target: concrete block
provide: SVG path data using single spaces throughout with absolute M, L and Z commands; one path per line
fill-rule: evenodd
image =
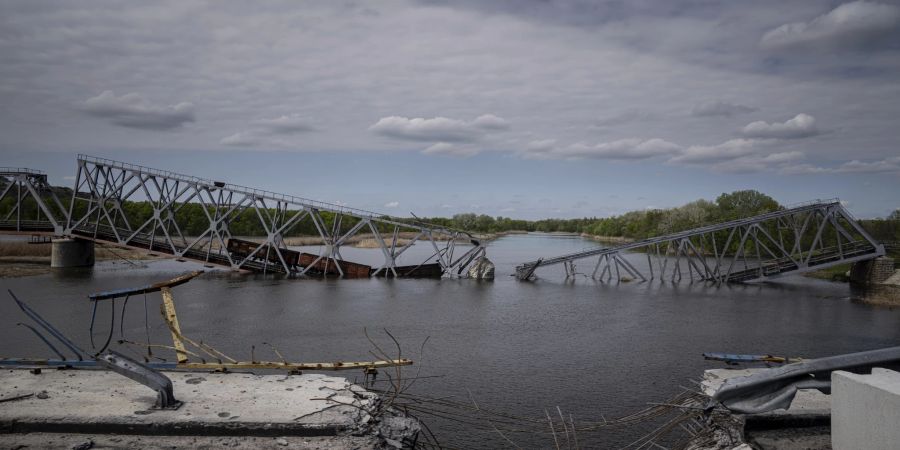
M 94 242 L 86 240 L 76 239 L 55 239 L 52 241 L 51 262 L 51 267 L 55 268 L 76 267 L 89 267 L 94 265 L 95 261 Z
M 876 368 L 869 374 L 855 374 L 843 371 L 832 372 L 832 447 L 836 450 L 895 450 L 900 448 L 900 373 L 891 370 Z

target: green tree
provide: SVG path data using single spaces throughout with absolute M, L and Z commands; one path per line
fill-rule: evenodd
M 780 204 L 772 198 L 755 190 L 741 190 L 728 194 L 722 193 L 716 200 L 716 204 L 718 208 L 718 215 L 715 219 L 719 221 L 724 221 L 737 219 L 761 214 L 781 209 Z
M 900 220 L 900 209 L 895 209 L 893 212 L 888 215 L 887 220 Z

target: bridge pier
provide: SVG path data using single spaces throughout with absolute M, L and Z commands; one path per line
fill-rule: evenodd
M 850 275 L 850 281 L 854 283 L 863 284 L 879 284 L 884 282 L 894 274 L 894 258 L 883 256 L 874 259 L 856 262 L 851 266 Z
M 55 268 L 78 267 L 89 267 L 94 265 L 95 261 L 94 243 L 93 241 L 78 239 L 55 239 L 52 241 L 51 262 L 51 267 Z

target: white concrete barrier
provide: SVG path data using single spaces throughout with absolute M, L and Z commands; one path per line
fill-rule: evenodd
M 855 374 L 843 371 L 832 371 L 831 427 L 832 445 L 834 450 L 892 450 L 900 449 L 900 373 L 888 369 L 875 368 L 870 375 L 864 374 Z

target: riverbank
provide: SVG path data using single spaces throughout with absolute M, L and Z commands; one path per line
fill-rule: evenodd
M 625 244 L 630 243 L 635 241 L 635 239 L 619 236 L 612 236 L 594 235 L 586 233 L 580 233 L 580 237 L 607 244 Z
M 24 277 L 44 274 L 50 272 L 51 244 L 33 244 L 23 241 L 0 241 L 0 278 L 15 277 Z M 145 250 L 122 248 L 114 248 L 110 246 L 95 245 L 95 260 L 100 261 L 131 261 L 154 260 L 158 256 L 151 255 Z

